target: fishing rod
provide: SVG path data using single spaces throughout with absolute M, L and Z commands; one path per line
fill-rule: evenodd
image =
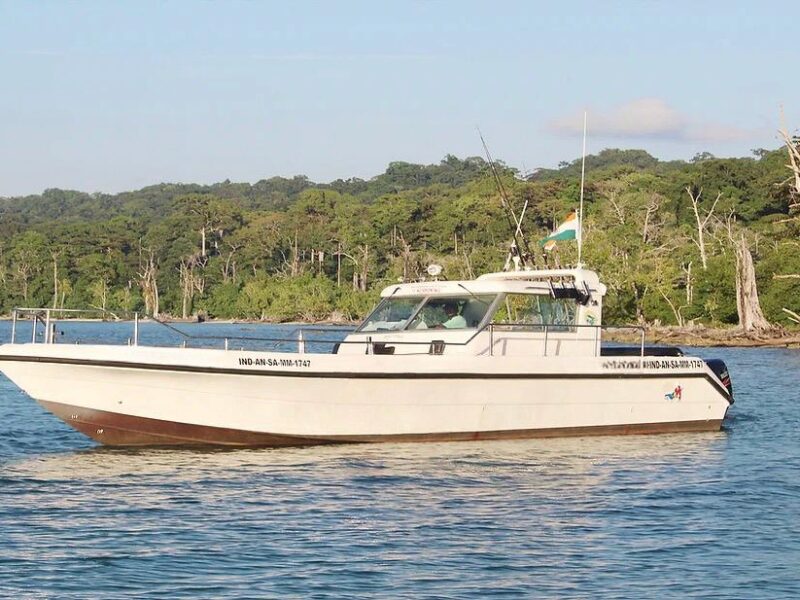
M 511 203 L 493 160 L 487 144 L 479 128 L 477 129 L 492 173 L 499 191 L 501 199 L 501 204 L 505 211 L 505 215 L 509 226 L 513 232 L 513 242 L 522 265 L 525 266 L 526 259 L 532 256 L 531 252 L 526 239 L 522 231 L 522 215 L 518 220 L 511 204 Z

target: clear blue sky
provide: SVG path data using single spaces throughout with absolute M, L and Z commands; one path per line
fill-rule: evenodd
M 746 155 L 755 147 L 778 147 L 779 104 L 784 103 L 789 128 L 800 126 L 800 84 L 796 30 L 800 14 L 797 2 L 511 2 L 488 0 L 481 2 L 8 2 L 0 0 L 0 196 L 36 193 L 49 187 L 114 192 L 160 182 L 254 181 L 275 175 L 305 174 L 317 182 L 352 176 L 367 178 L 382 172 L 389 161 L 437 162 L 447 153 L 468 156 L 482 153 L 475 127 L 480 125 L 495 155 L 516 168 L 551 166 L 580 154 L 579 115 L 589 109 L 590 152 L 607 147 L 642 147 L 661 158 L 688 158 L 704 150 L 721 156 Z

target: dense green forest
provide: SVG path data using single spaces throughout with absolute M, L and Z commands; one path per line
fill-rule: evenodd
M 302 176 L 265 179 L 253 184 L 226 181 L 212 185 L 162 184 L 114 195 L 50 189 L 40 195 L 0 199 L 0 313 L 9 313 L 14 306 L 96 307 L 120 314 L 135 311 L 182 317 L 203 314 L 213 317 L 282 320 L 352 319 L 363 315 L 375 301 L 379 290 L 393 281 L 417 279 L 431 262 L 442 264 L 447 278 L 467 278 L 503 267 L 512 232 L 489 166 L 482 158 L 445 157 L 438 166 L 392 162 L 384 173 L 369 180 L 347 179 L 319 185 Z M 608 287 L 606 322 L 736 324 L 736 243 L 744 237 L 753 256 L 763 311 L 772 322 L 788 324 L 783 308 L 797 309 L 800 290 L 800 249 L 786 148 L 754 151 L 750 158 L 718 159 L 704 152 L 690 161 L 660 161 L 642 150 L 606 150 L 587 158 L 584 263 L 598 271 Z M 575 242 L 565 242 L 545 257 L 536 242 L 577 206 L 580 186 L 580 159 L 524 177 L 500 163 L 499 174 L 517 215 L 527 202 L 523 225 L 537 265 L 569 265 L 575 262 Z

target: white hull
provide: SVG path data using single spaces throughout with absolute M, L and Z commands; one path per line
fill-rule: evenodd
M 691 358 L 534 357 L 447 355 L 404 356 L 300 354 L 169 348 L 16 344 L 0 346 L 0 369 L 25 392 L 80 431 L 103 443 L 120 445 L 185 444 L 272 445 L 367 441 L 477 439 L 718 429 L 731 402 L 726 389 L 701 359 Z

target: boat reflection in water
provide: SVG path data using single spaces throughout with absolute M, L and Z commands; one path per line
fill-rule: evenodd
M 471 480 L 486 482 L 494 475 L 511 476 L 518 484 L 526 481 L 540 491 L 550 483 L 560 487 L 566 483 L 588 487 L 601 486 L 617 471 L 659 472 L 666 467 L 681 468 L 683 464 L 700 463 L 707 465 L 723 458 L 728 434 L 724 430 L 691 435 L 667 434 L 655 437 L 607 436 L 575 437 L 513 441 L 414 444 L 342 445 L 271 449 L 189 449 L 147 448 L 125 449 L 99 447 L 73 452 L 39 456 L 14 462 L 6 466 L 6 472 L 15 477 L 76 484 L 119 483 L 120 490 L 130 488 L 132 483 L 154 480 L 182 485 L 217 483 L 254 478 L 280 478 L 287 475 L 328 483 L 372 476 L 405 478 L 421 486 L 428 475 L 441 484 L 451 477 L 468 485 Z

